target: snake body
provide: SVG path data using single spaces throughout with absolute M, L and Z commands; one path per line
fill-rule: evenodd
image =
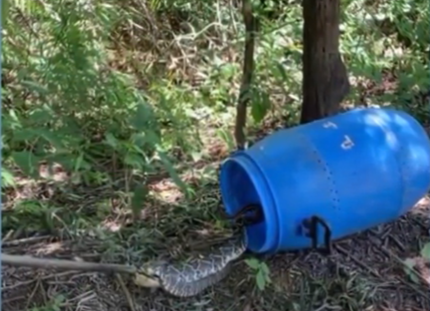
M 214 252 L 203 258 L 194 258 L 182 264 L 175 263 L 171 263 L 167 261 L 156 261 L 147 263 L 141 267 L 136 275 L 135 280 L 135 284 L 145 287 L 160 287 L 167 292 L 173 295 L 181 297 L 187 297 L 195 295 L 225 278 L 231 270 L 232 262 L 239 258 L 246 250 L 247 246 L 244 234 L 241 234 L 226 241 Z

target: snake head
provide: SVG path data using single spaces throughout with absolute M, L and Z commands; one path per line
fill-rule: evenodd
M 152 288 L 156 288 L 161 287 L 160 275 L 167 264 L 167 262 L 163 261 L 156 261 L 154 262 L 149 262 L 142 265 L 135 274 L 134 279 L 134 283 L 139 286 L 143 287 Z

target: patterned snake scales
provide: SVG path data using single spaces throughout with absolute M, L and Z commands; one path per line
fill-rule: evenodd
M 211 286 L 225 278 L 231 270 L 232 262 L 239 258 L 246 250 L 245 234 L 240 234 L 224 242 L 221 247 L 217 248 L 215 252 L 210 254 L 205 258 L 195 258 L 183 264 L 173 264 L 166 261 L 156 261 L 147 263 L 142 266 L 135 275 L 134 281 L 136 285 L 144 287 L 161 288 L 172 295 L 182 297 L 188 297 L 196 295 Z

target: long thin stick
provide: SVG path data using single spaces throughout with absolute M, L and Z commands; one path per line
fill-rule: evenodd
M 63 270 L 91 271 L 97 272 L 114 273 L 121 273 L 132 274 L 136 273 L 137 269 L 133 266 L 114 264 L 95 263 L 87 262 L 82 262 L 69 260 L 47 259 L 31 257 L 32 256 L 13 255 L 2 253 L 1 256 L 1 260 L 2 264 L 14 266 L 23 266 L 37 268 L 51 268 Z

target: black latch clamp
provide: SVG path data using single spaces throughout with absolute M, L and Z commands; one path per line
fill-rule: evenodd
M 327 255 L 331 253 L 331 237 L 332 233 L 330 227 L 326 221 L 317 215 L 314 215 L 302 221 L 303 226 L 308 230 L 305 235 L 310 238 L 311 238 L 312 242 L 312 248 L 318 250 L 323 254 Z M 318 248 L 318 225 L 321 225 L 324 229 L 324 248 Z

